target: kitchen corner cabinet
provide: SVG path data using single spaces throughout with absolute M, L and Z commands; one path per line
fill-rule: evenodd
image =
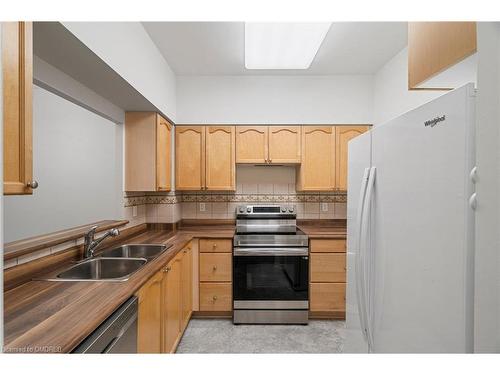
M 301 162 L 301 135 L 300 126 L 236 126 L 236 163 L 247 164 L 297 164 Z
M 127 112 L 125 116 L 125 191 L 171 191 L 171 141 L 172 125 L 160 115 L 154 112 Z
M 37 182 L 33 181 L 32 138 L 32 99 L 33 65 L 33 49 L 32 22 L 27 22 L 1 22 L 2 32 L 1 46 L 2 50 L 3 105 L 3 141 L 4 151 L 3 155 L 4 181 L 4 195 L 21 195 L 32 194 L 32 190 L 38 186 Z
M 369 130 L 369 126 L 336 126 L 335 134 L 336 138 L 335 150 L 336 154 L 335 158 L 336 164 L 335 172 L 336 176 L 336 182 L 335 186 L 337 190 L 347 191 L 347 181 L 348 159 L 348 142 L 357 136 L 360 135 Z
M 236 186 L 235 179 L 235 126 L 176 126 L 176 190 L 223 190 L 234 191 Z
M 335 126 L 302 126 L 301 133 L 302 162 L 298 169 L 297 186 L 297 191 L 332 191 L 335 187 Z

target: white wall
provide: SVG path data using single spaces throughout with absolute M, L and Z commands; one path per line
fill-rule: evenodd
M 147 99 L 173 121 L 176 121 L 176 77 L 168 64 L 152 41 L 140 22 L 61 22 L 64 26 L 113 69 L 126 80 Z
M 408 91 L 408 68 L 407 66 L 408 52 L 406 47 L 381 68 L 374 76 L 374 89 L 373 96 L 374 100 L 373 111 L 373 119 L 374 125 L 378 125 L 398 116 L 427 102 L 447 92 L 445 91 Z
M 177 123 L 259 124 L 296 124 L 307 123 L 330 124 L 368 124 L 372 122 L 372 75 L 360 76 L 177 76 Z
M 476 212 L 475 303 L 475 352 L 500 352 L 500 205 L 499 201 L 500 181 L 500 29 L 500 23 L 490 23 L 478 22 L 478 81 L 476 137 L 476 155 L 479 180 L 476 186 L 478 205 Z
M 405 47 L 382 67 L 374 76 L 373 109 L 373 121 L 375 126 L 379 125 L 440 96 L 446 93 L 446 90 L 430 91 L 432 90 L 408 90 L 408 49 Z M 458 87 L 470 82 L 476 82 L 477 68 L 477 60 L 475 54 L 471 57 L 433 77 L 427 84 L 431 87 Z
M 32 196 L 8 196 L 4 198 L 4 226 L 5 242 L 12 241 L 106 219 L 119 219 L 122 215 L 122 148 L 123 126 L 116 124 L 41 88 L 34 86 L 33 95 L 33 143 L 34 177 L 40 184 Z

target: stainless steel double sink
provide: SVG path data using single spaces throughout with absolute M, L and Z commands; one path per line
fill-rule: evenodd
M 134 244 L 132 245 L 123 245 L 119 247 L 106 250 L 99 254 L 98 256 L 81 261 L 53 277 L 45 280 L 52 281 L 126 281 L 132 274 L 136 272 L 149 261 L 155 258 L 173 245 L 162 245 Z

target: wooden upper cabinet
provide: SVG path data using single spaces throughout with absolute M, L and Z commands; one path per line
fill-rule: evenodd
M 268 126 L 236 126 L 236 163 L 247 163 L 251 164 L 260 163 L 266 163 L 268 158 Z
M 268 155 L 269 163 L 301 163 L 301 126 L 269 126 L 268 131 Z
M 301 126 L 236 126 L 236 163 L 261 164 L 296 164 L 301 162 Z
M 425 82 L 436 75 L 466 58 L 476 52 L 477 48 L 476 26 L 476 22 L 408 22 L 408 79 L 409 89 L 421 89 L 425 88 Z
M 169 191 L 171 188 L 171 141 L 172 125 L 160 115 L 154 112 L 127 112 L 125 116 L 125 191 Z
M 205 188 L 208 190 L 235 190 L 235 126 L 207 126 L 205 138 L 206 140 L 206 171 Z
M 162 191 L 171 191 L 171 135 L 172 127 L 170 123 L 161 116 L 157 115 L 157 130 L 156 161 L 156 176 L 157 190 Z
M 357 136 L 369 130 L 369 126 L 337 126 L 335 131 L 336 137 L 336 144 L 335 148 L 336 154 L 336 189 L 346 191 L 347 189 L 347 180 L 348 158 L 348 142 Z
M 302 162 L 300 166 L 297 181 L 297 191 L 330 191 L 334 189 L 335 185 L 335 126 L 303 126 L 301 131 L 302 137 L 301 147 L 302 149 Z
M 175 145 L 176 143 L 176 180 L 176 190 L 202 190 L 205 185 L 205 128 L 202 126 L 176 126 Z
M 2 50 L 3 103 L 3 111 L 4 151 L 3 155 L 4 181 L 4 195 L 17 195 L 32 194 L 32 187 L 35 188 L 39 185 L 33 181 L 32 136 L 32 93 L 33 71 L 32 22 L 27 22 L 1 22 L 2 32 L 1 46 Z

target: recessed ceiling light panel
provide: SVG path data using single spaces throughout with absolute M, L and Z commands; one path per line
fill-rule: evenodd
M 245 24 L 245 67 L 248 69 L 308 69 L 321 45 L 332 23 L 259 23 L 249 22 Z

